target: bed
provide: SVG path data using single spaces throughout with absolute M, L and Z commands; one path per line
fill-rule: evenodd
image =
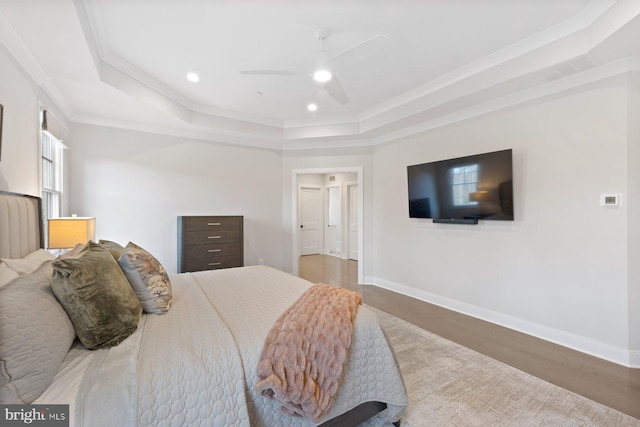
M 397 425 L 408 402 L 404 385 L 393 353 L 373 312 L 364 305 L 357 307 L 347 356 L 340 373 L 340 382 L 329 409 L 315 420 L 283 414 L 281 402 L 264 396 L 256 387 L 260 379 L 257 372 L 266 338 L 278 319 L 315 285 L 302 279 L 266 266 L 249 266 L 237 268 L 170 275 L 172 296 L 171 307 L 163 314 L 143 313 L 132 333 L 116 345 L 89 351 L 75 335 L 69 340 L 69 325 L 56 327 L 47 313 L 54 310 L 63 321 L 65 316 L 49 294 L 47 309 L 17 311 L 12 318 L 9 309 L 18 310 L 17 304 L 7 301 L 10 290 L 19 287 L 4 276 L 5 285 L 0 284 L 0 304 L 5 304 L 4 322 L 16 321 L 16 317 L 30 317 L 19 322 L 31 323 L 30 330 L 45 329 L 36 332 L 33 349 L 25 350 L 35 361 L 29 369 L 49 372 L 47 377 L 40 372 L 27 382 L 38 383 L 43 390 L 32 391 L 29 404 L 68 404 L 70 425 L 75 426 L 261 426 L 355 426 L 367 420 L 367 425 Z M 27 260 L 40 264 L 35 270 L 17 275 L 20 281 L 42 281 L 50 276 L 48 260 L 40 263 L 42 253 L 41 218 L 38 198 L 2 192 L 0 196 L 0 258 L 6 261 Z M 0 403 L 8 403 L 16 388 L 4 392 L 12 386 L 0 368 Z M 0 367 L 18 363 L 7 355 L 7 337 L 0 335 Z M 37 285 L 38 292 L 50 293 L 51 284 Z M 0 333 L 8 334 L 5 325 L 0 324 Z M 0 266 L 6 274 L 8 264 L 4 261 Z M 48 349 L 48 345 L 58 347 L 58 352 Z M 55 336 L 60 330 L 65 339 Z

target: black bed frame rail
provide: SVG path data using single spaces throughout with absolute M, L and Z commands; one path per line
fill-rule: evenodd
M 366 402 L 339 416 L 325 422 L 318 427 L 349 427 L 356 426 L 369 419 L 377 414 L 387 408 L 387 404 L 382 402 L 375 401 L 371 402 Z M 400 427 L 401 422 L 400 420 L 394 423 L 395 427 Z

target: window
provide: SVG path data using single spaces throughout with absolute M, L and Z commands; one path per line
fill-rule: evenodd
M 42 111 L 41 122 L 41 192 L 43 212 L 45 247 L 48 247 L 48 219 L 60 217 L 61 213 L 63 182 L 63 151 L 65 147 L 59 139 L 58 139 L 47 130 L 46 111 Z
M 452 178 L 452 194 L 454 207 L 455 206 L 477 205 L 477 202 L 470 199 L 470 194 L 477 191 L 478 173 L 478 164 L 474 164 L 465 166 L 451 168 Z

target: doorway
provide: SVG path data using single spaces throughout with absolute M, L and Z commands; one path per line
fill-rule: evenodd
M 345 237 L 345 244 L 341 251 L 344 258 L 357 261 L 357 277 L 358 283 L 364 283 L 364 256 L 363 249 L 364 241 L 361 226 L 364 214 L 363 177 L 362 167 L 349 167 L 343 168 L 301 169 L 293 170 L 292 183 L 292 269 L 294 274 L 299 275 L 299 259 L 303 252 L 300 238 L 306 233 L 305 226 L 302 222 L 302 213 L 300 207 L 301 198 L 306 198 L 309 194 L 304 194 L 299 191 L 302 186 L 309 187 L 299 175 L 319 174 L 326 175 L 334 174 L 353 173 L 356 177 L 355 181 L 347 182 L 343 188 L 345 194 L 341 208 L 345 213 L 342 231 Z M 322 228 L 326 228 L 327 224 L 323 224 Z

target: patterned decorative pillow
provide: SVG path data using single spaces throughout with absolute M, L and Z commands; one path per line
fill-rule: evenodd
M 99 244 L 106 248 L 111 254 L 117 262 L 125 248 L 123 246 L 116 242 L 101 239 L 100 241 L 99 239 Z
M 119 266 L 107 249 L 91 240 L 77 256 L 57 259 L 53 263 L 53 279 L 52 288 L 56 297 L 64 308 L 72 322 L 78 337 L 84 346 L 89 349 L 95 349 L 114 346 L 119 344 L 136 330 L 142 311 L 142 306 Z
M 172 302 L 172 289 L 169 277 L 161 263 L 152 255 L 142 248 L 131 242 L 129 242 L 118 260 L 118 263 L 124 272 L 131 286 L 142 303 L 145 312 L 156 314 L 162 314 L 167 312 L 171 308 Z
M 54 260 L 55 256 L 44 249 L 39 249 L 19 259 L 11 259 L 3 258 L 2 261 L 10 268 L 20 275 L 27 274 L 36 271 L 44 262 Z
M 33 273 L 22 275 L 0 289 L 0 402 L 11 404 L 31 403 L 41 394 L 50 383 L 55 375 L 75 338 L 74 328 L 64 309 L 53 294 L 51 288 L 52 262 L 45 262 Z

